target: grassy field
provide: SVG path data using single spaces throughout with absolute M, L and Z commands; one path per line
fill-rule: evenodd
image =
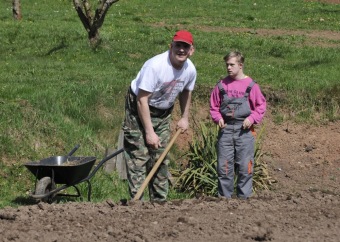
M 0 1 L 0 88 L 0 207 L 21 204 L 17 197 L 25 197 L 32 186 L 33 178 L 22 165 L 26 161 L 37 160 L 54 155 L 66 155 L 78 142 L 82 146 L 76 154 L 102 158 L 107 148 L 116 147 L 123 115 L 124 95 L 130 82 L 147 59 L 166 50 L 174 32 L 181 28 L 188 29 L 194 34 L 196 51 L 192 59 L 198 71 L 197 85 L 200 91 L 193 95 L 195 99 L 208 105 L 207 99 L 210 89 L 226 73 L 222 57 L 229 49 L 239 49 L 246 55 L 246 73 L 258 81 L 273 108 L 274 118 L 279 122 L 287 118 L 302 122 L 326 122 L 339 119 L 340 90 L 339 86 L 340 38 L 321 38 L 324 33 L 339 37 L 340 23 L 339 17 L 340 6 L 301 0 L 297 1 L 283 0 L 278 3 L 271 0 L 197 0 L 193 1 L 167 0 L 142 1 L 138 0 L 121 0 L 110 8 L 100 32 L 102 42 L 96 49 L 90 48 L 86 32 L 73 8 L 72 1 L 61 0 L 51 1 L 21 1 L 23 20 L 15 21 L 12 17 L 11 0 Z M 127 196 L 123 189 L 93 196 L 98 200 L 110 197 Z M 110 175 L 109 179 L 104 177 L 104 181 L 117 180 Z M 312 39 L 309 34 L 321 35 Z M 266 31 L 272 34 L 265 35 L 260 32 Z M 111 183 L 99 187 L 111 187 Z M 99 173 L 98 177 L 107 176 Z

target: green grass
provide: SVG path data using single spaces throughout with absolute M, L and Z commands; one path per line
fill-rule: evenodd
M 54 155 L 66 155 L 76 143 L 82 144 L 76 155 L 103 157 L 106 148 L 116 146 L 123 115 L 124 97 L 127 87 L 147 59 L 166 50 L 174 32 L 180 28 L 188 29 L 194 34 L 196 51 L 192 59 L 198 71 L 197 88 L 206 92 L 196 92 L 193 97 L 208 106 L 209 91 L 226 72 L 222 58 L 229 49 L 239 49 L 246 55 L 246 73 L 258 81 L 274 110 L 274 118 L 278 122 L 288 119 L 303 122 L 326 122 L 339 119 L 340 90 L 338 86 L 340 75 L 338 68 L 340 61 L 340 44 L 338 39 L 311 38 L 306 34 L 326 30 L 338 35 L 340 27 L 339 15 L 340 6 L 301 0 L 297 1 L 283 0 L 278 3 L 271 0 L 256 1 L 246 0 L 211 0 L 205 1 L 155 0 L 151 1 L 131 0 L 121 0 L 110 8 L 100 32 L 102 43 L 95 49 L 90 48 L 86 33 L 70 1 L 63 0 L 39 2 L 29 0 L 21 2 L 23 20 L 17 21 L 12 19 L 11 1 L 1 1 L 0 6 L 0 74 L 0 146 L 1 168 L 0 187 L 1 207 L 15 204 L 15 198 L 25 195 L 33 178 L 21 165 L 27 161 L 38 160 Z M 281 34 L 264 36 L 258 33 L 262 29 L 274 31 L 287 30 Z M 114 178 L 102 178 L 109 190 Z M 99 200 L 104 199 L 109 195 L 93 195 Z M 305 31 L 302 36 L 291 30 Z M 239 28 L 235 33 L 229 28 Z M 174 193 L 173 197 L 183 195 Z M 95 176 L 93 182 L 101 176 Z

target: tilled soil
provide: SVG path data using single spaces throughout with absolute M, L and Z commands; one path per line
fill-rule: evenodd
M 303 190 L 300 194 L 266 193 L 260 194 L 247 201 L 235 200 L 223 200 L 215 198 L 209 198 L 193 200 L 173 201 L 162 204 L 155 204 L 138 202 L 128 204 L 127 206 L 119 205 L 112 207 L 106 203 L 97 204 L 87 203 L 73 203 L 52 205 L 42 204 L 14 209 L 6 209 L 0 212 L 8 217 L 1 219 L 0 232 L 2 236 L 1 241 L 176 241 L 293 241 L 339 241 L 340 212 L 339 195 L 327 194 L 317 191 L 309 192 Z
M 339 241 L 340 231 L 340 188 L 339 184 L 340 174 L 340 133 L 339 128 L 340 122 L 332 123 L 321 127 L 285 123 L 280 125 L 274 124 L 268 115 L 264 122 L 266 133 L 263 143 L 264 159 L 267 163 L 272 177 L 277 181 L 270 191 L 259 192 L 247 200 L 232 199 L 228 200 L 209 197 L 202 197 L 198 199 L 176 200 L 162 204 L 129 201 L 125 203 L 114 203 L 107 201 L 98 204 L 86 202 L 82 203 L 72 202 L 61 204 L 50 204 L 44 203 L 16 208 L 7 208 L 0 210 L 0 241 L 39 241 L 43 242 L 56 241 L 210 241 Z

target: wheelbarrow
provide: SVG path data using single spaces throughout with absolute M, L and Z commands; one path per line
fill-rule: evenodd
M 88 194 L 88 202 L 91 198 L 92 187 L 90 181 L 90 180 L 105 162 L 109 160 L 125 150 L 122 148 L 116 151 L 99 162 L 97 166 L 92 170 L 96 160 L 96 157 L 77 157 L 71 155 L 79 148 L 79 144 L 66 156 L 54 156 L 37 161 L 29 162 L 23 165 L 35 176 L 35 189 L 34 193 L 30 195 L 34 199 L 49 203 L 53 202 L 56 196 L 73 197 L 81 197 L 81 193 L 77 185 L 83 182 L 87 182 Z M 74 187 L 76 191 L 76 194 L 59 193 L 64 190 L 70 187 Z

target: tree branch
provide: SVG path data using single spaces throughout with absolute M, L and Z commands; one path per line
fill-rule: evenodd
M 73 0 L 73 2 L 75 9 L 76 10 L 79 17 L 84 27 L 87 31 L 88 32 L 89 32 L 91 27 L 90 24 L 90 23 L 87 17 L 86 16 L 83 11 L 83 4 L 78 1 L 80 0 Z
M 113 4 L 119 1 L 120 0 L 100 0 L 99 4 L 96 10 L 94 19 L 93 24 L 96 28 L 100 28 L 101 27 L 103 23 L 107 12 L 111 6 Z
M 91 9 L 91 4 L 87 1 L 89 0 L 82 0 L 86 16 L 88 20 L 88 21 L 92 27 L 93 21 L 93 15 Z

